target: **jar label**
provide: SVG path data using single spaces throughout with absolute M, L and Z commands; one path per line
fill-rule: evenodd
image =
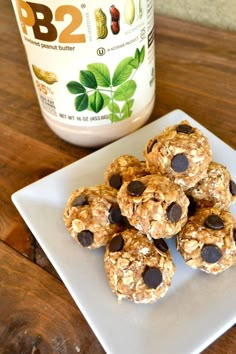
M 78 126 L 100 126 L 122 121 L 130 117 L 135 117 L 153 98 L 155 88 L 154 33 L 154 15 L 153 0 L 126 0 L 120 1 L 115 4 L 113 0 L 80 1 L 64 0 L 59 2 L 50 0 L 41 2 L 37 1 L 12 0 L 21 34 L 26 51 L 33 80 L 42 112 L 55 121 Z

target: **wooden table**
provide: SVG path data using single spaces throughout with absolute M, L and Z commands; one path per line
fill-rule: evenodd
M 61 140 L 49 130 L 40 113 L 39 109 L 11 4 L 10 0 L 0 0 L 0 36 L 1 40 L 0 61 L 0 104 L 1 108 L 0 127 L 0 273 L 0 352 L 5 354 L 24 353 L 82 353 L 91 354 L 104 352 L 101 346 L 42 250 L 10 200 L 11 194 L 22 187 L 91 153 L 92 150 L 73 146 Z M 236 33 L 222 31 L 163 17 L 156 17 L 156 60 L 157 98 L 151 121 L 176 108 L 182 109 L 235 149 L 236 146 L 236 126 L 235 122 L 236 110 Z M 207 354 L 236 353 L 236 325 L 203 352 Z

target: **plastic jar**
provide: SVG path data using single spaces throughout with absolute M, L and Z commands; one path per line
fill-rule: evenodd
M 32 77 L 42 114 L 49 127 L 60 137 L 66 141 L 80 146 L 95 147 L 103 145 L 132 132 L 144 124 L 150 116 L 154 105 L 155 89 L 154 9 L 153 0 L 125 0 L 121 1 L 107 0 L 89 0 L 85 1 L 61 0 L 28 1 L 20 0 L 12 0 L 13 5 L 22 39 L 25 48 Z

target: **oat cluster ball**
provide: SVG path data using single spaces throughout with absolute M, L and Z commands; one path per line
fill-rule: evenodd
M 110 286 L 113 292 L 117 295 L 120 301 L 124 298 L 132 301 L 136 303 L 152 303 L 164 296 L 171 284 L 172 279 L 175 272 L 175 266 L 167 245 L 164 240 L 159 240 L 156 244 L 149 241 L 147 237 L 143 234 L 134 229 L 128 229 L 113 235 L 106 248 L 104 259 L 105 269 Z
M 138 178 L 149 174 L 148 170 L 147 170 L 145 162 L 141 161 L 135 157 L 130 155 L 125 154 L 114 159 L 107 168 L 104 175 L 105 179 L 105 183 L 111 187 L 119 190 L 124 182 L 130 182 L 134 177 Z
M 179 232 L 186 222 L 187 218 L 189 201 L 182 189 L 177 185 L 164 176 L 158 175 L 147 175 L 147 176 L 136 178 L 130 182 L 125 182 L 122 186 L 118 194 L 117 199 L 122 214 L 127 217 L 129 223 L 137 229 L 145 234 L 150 238 L 169 238 Z
M 200 269 L 208 273 L 216 274 L 222 272 L 236 263 L 236 222 L 229 211 L 221 210 L 218 208 L 200 208 L 189 220 L 177 236 L 177 247 L 187 264 L 191 267 Z
M 70 234 L 81 246 L 92 249 L 106 245 L 110 237 L 121 228 L 125 218 L 121 214 L 120 209 L 117 203 L 117 191 L 105 185 L 99 185 L 91 187 L 83 187 L 76 190 L 69 197 L 66 208 L 64 212 L 64 222 Z
M 202 179 L 192 188 L 188 190 L 188 194 L 192 196 L 198 206 L 203 207 L 215 207 L 226 210 L 236 201 L 236 185 L 226 167 L 216 162 L 212 161 L 209 165 L 207 171 L 207 175 Z
M 124 154 L 111 161 L 104 172 L 104 184 L 90 187 L 81 187 L 71 193 L 64 211 L 64 222 L 69 233 L 81 247 L 91 249 L 105 247 L 104 266 L 108 281 L 112 291 L 120 300 L 125 299 L 138 303 L 152 303 L 164 296 L 169 288 L 176 269 L 167 244 L 164 239 L 176 237 L 178 250 L 188 266 L 213 274 L 222 272 L 236 263 L 236 222 L 229 210 L 230 205 L 236 201 L 236 185 L 226 167 L 212 160 L 212 152 L 208 140 L 199 129 L 192 127 L 188 121 L 181 121 L 180 123 L 167 128 L 147 142 L 143 152 L 144 162 L 131 155 Z
M 181 186 L 184 191 L 192 187 L 201 179 L 206 176 L 207 168 L 212 158 L 212 152 L 208 140 L 199 129 L 193 127 L 186 121 L 182 121 L 180 124 L 168 127 L 162 132 L 151 139 L 147 143 L 144 151 L 144 155 L 148 168 L 152 174 L 157 173 L 164 175 L 174 182 Z

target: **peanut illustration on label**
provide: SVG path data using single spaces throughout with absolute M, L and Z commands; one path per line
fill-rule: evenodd
M 124 14 L 125 22 L 130 25 L 134 22 L 135 16 L 135 5 L 133 0 L 127 0 L 125 6 L 124 10 Z
M 119 10 L 114 6 L 116 5 L 112 5 L 110 8 L 111 20 L 111 30 L 114 35 L 118 34 L 120 30 L 119 20 L 120 18 L 120 14 Z
M 88 64 L 86 70 L 80 70 L 79 76 L 80 82 L 76 81 L 70 81 L 67 85 L 67 89 L 71 94 L 75 95 L 74 104 L 75 109 L 80 112 L 87 109 L 96 113 L 98 113 L 105 108 L 109 111 L 109 118 L 111 122 L 117 122 L 130 117 L 133 111 L 134 99 L 133 97 L 136 91 L 137 87 L 136 81 L 134 79 L 134 75 L 144 60 L 145 56 L 145 45 L 140 50 L 137 48 L 133 57 L 131 56 L 125 58 L 119 62 L 112 75 L 109 69 L 104 63 L 94 63 Z
M 141 19 L 143 15 L 143 9 L 142 0 L 139 0 L 139 18 Z
M 94 13 L 95 14 L 96 26 L 97 33 L 98 39 L 102 39 L 106 38 L 108 33 L 107 24 L 107 18 L 105 14 L 102 10 L 101 8 L 97 8 Z
M 32 65 L 32 68 L 35 75 L 39 80 L 43 81 L 48 84 L 51 85 L 58 81 L 56 74 L 52 72 L 48 71 L 46 71 L 34 65 Z

